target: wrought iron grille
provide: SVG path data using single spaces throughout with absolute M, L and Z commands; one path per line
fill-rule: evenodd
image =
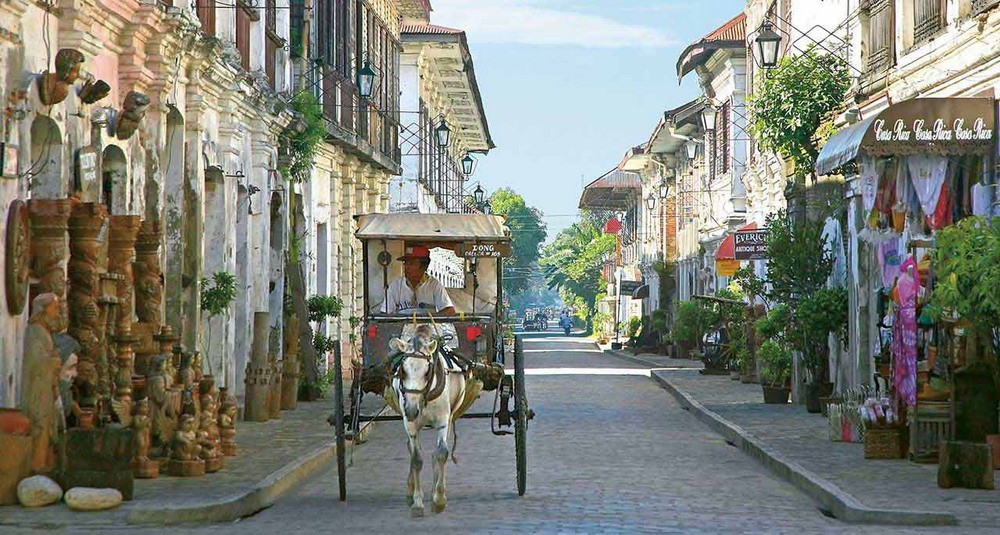
M 972 0 L 971 4 L 972 14 L 976 15 L 980 14 L 997 6 L 1000 5 L 1000 0 Z

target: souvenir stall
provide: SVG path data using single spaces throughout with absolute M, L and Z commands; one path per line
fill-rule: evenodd
M 867 457 L 898 458 L 904 455 L 916 462 L 937 462 L 943 443 L 954 440 L 984 443 L 986 435 L 997 434 L 997 397 L 994 360 L 968 348 L 967 332 L 961 318 L 949 314 L 934 316 L 928 302 L 936 282 L 934 254 L 938 232 L 970 216 L 993 216 L 997 209 L 993 170 L 996 163 L 996 101 L 992 98 L 930 98 L 902 101 L 835 134 L 822 149 L 815 168 L 820 175 L 839 171 L 853 176 L 849 181 L 851 243 L 850 280 L 856 312 L 852 313 L 850 331 L 857 356 L 855 375 L 860 378 L 853 405 L 839 407 L 837 415 L 862 425 Z M 863 440 L 855 433 L 846 439 Z

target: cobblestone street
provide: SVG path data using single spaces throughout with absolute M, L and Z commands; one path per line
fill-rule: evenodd
M 515 492 L 513 437 L 494 437 L 484 420 L 461 420 L 457 453 L 459 464 L 448 466 L 449 502 L 446 513 L 412 520 L 403 497 L 408 464 L 404 435 L 398 423 L 386 423 L 374 430 L 368 442 L 355 449 L 348 473 L 348 502 L 338 502 L 336 468 L 329 469 L 269 509 L 231 525 L 191 529 L 203 533 L 262 533 L 379 532 L 399 530 L 410 532 L 666 532 L 841 533 L 938 532 L 870 526 L 850 526 L 823 515 L 814 503 L 786 483 L 775 478 L 755 460 L 730 446 L 681 408 L 649 378 L 644 367 L 603 354 L 589 341 L 553 337 L 526 339 L 529 399 L 537 415 L 528 433 L 528 493 L 520 499 Z M 432 470 L 427 456 L 433 435 L 425 433 L 424 489 L 429 490 Z

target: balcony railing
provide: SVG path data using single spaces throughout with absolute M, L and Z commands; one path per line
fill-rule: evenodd
M 401 157 L 398 144 L 398 123 L 389 112 L 379 109 L 369 102 L 362 102 L 354 83 L 338 73 L 325 73 L 323 81 L 322 104 L 324 114 L 330 122 L 355 135 L 362 141 L 396 165 L 400 164 Z

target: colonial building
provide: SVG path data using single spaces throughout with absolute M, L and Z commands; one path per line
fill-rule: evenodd
M 392 181 L 390 191 L 392 211 L 445 212 L 462 212 L 478 209 L 467 202 L 470 194 L 466 185 L 475 162 L 474 154 L 485 154 L 494 148 L 465 31 L 430 24 L 430 2 L 426 0 L 412 0 L 406 3 L 401 31 L 402 47 L 399 78 L 401 99 L 399 147 L 402 161 L 402 175 Z
M 705 156 L 704 184 L 696 184 L 698 204 L 698 242 L 703 253 L 702 265 L 698 267 L 695 285 L 710 293 L 726 285 L 734 270 L 717 271 L 715 260 L 728 260 L 716 257 L 724 238 L 746 224 L 747 202 L 744 180 L 748 150 L 746 106 L 746 16 L 741 13 L 684 50 L 677 61 L 677 74 L 680 79 L 692 72 L 696 73 L 706 106 L 701 115 L 705 122 L 705 134 L 702 150 Z
M 134 350 L 147 355 L 162 325 L 171 326 L 185 352 L 200 351 L 219 384 L 241 394 L 247 354 L 233 349 L 250 346 L 246 319 L 258 311 L 280 316 L 269 282 L 283 279 L 279 261 L 285 243 L 266 230 L 283 224 L 283 182 L 277 174 L 278 136 L 289 120 L 281 93 L 290 90 L 290 74 L 283 44 L 287 36 L 287 10 L 280 0 L 256 7 L 238 2 L 231 9 L 184 2 L 167 5 L 129 1 L 69 7 L 17 1 L 0 5 L 0 24 L 9 29 L 0 40 L 0 67 L 5 74 L 0 83 L 7 111 L 3 132 L 4 162 L 0 198 L 13 214 L 25 208 L 32 217 L 32 254 L 13 241 L 4 253 L 14 264 L 30 258 L 30 274 L 18 274 L 25 282 L 6 286 L 3 293 L 18 306 L 7 308 L 0 361 L 0 405 L 17 404 L 22 338 L 31 297 L 47 291 L 69 299 L 70 333 L 82 343 L 81 380 L 100 382 L 110 336 L 138 335 Z M 234 305 L 210 321 L 201 312 L 202 278 L 220 271 L 242 274 Z M 112 312 L 118 319 L 113 331 L 95 323 Z M 17 236 L 19 222 L 10 220 L 4 224 Z M 136 360 L 138 374 L 144 372 L 145 359 Z M 104 281 L 115 281 L 113 297 Z
M 295 194 L 304 212 L 297 216 L 293 239 L 302 244 L 298 247 L 300 263 L 305 269 L 305 294 L 310 295 L 333 295 L 342 298 L 344 308 L 340 316 L 314 328 L 342 342 L 345 358 L 351 355 L 351 317 L 363 316 L 362 271 L 360 244 L 354 237 L 355 217 L 362 214 L 387 211 L 389 198 L 387 187 L 391 177 L 400 173 L 399 136 L 399 75 L 401 6 L 409 5 L 393 0 L 322 0 L 295 20 L 295 33 L 302 36 L 304 42 L 295 61 L 298 73 L 296 81 L 297 90 L 312 94 L 320 105 L 325 126 L 325 141 L 319 145 L 308 179 L 295 186 Z M 375 72 L 371 95 L 366 97 L 360 93 L 359 72 L 367 66 Z

